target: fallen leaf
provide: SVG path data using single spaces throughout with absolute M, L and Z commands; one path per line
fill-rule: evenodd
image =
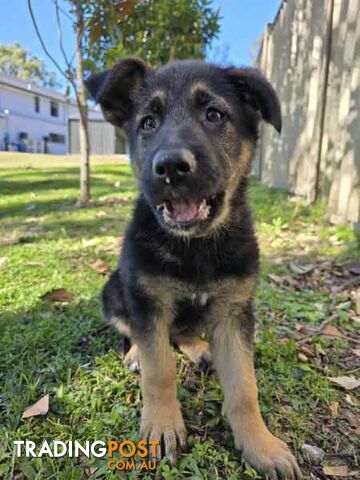
M 352 427 L 356 427 L 360 426 L 360 416 L 358 415 L 348 408 L 346 408 L 342 410 L 342 414 L 348 421 Z
M 98 212 L 97 212 L 95 216 L 97 217 L 95 218 L 103 218 L 107 216 L 107 213 L 105 211 L 101 210 Z
M 49 301 L 55 303 L 69 303 L 73 301 L 73 295 L 64 288 L 59 288 L 51 291 L 45 293 L 45 294 L 40 297 L 43 301 Z
M 344 338 L 344 336 L 342 332 L 336 327 L 331 325 L 327 325 L 321 332 L 322 335 L 332 336 L 333 337 Z
M 99 241 L 99 239 L 97 238 L 94 238 L 90 239 L 82 239 L 82 245 L 85 249 L 86 248 L 92 247 L 98 245 Z
M 356 388 L 360 386 L 360 380 L 359 380 L 352 376 L 341 376 L 337 377 L 329 377 L 329 380 L 339 385 L 345 389 L 347 390 L 351 390 Z
M 349 405 L 354 406 L 355 406 L 356 402 L 354 398 L 350 394 L 346 394 L 345 396 L 345 400 Z
M 360 288 L 358 288 L 355 292 L 355 310 L 357 315 L 360 315 Z
M 3 256 L 5 257 L 0 257 L 0 269 L 6 264 L 9 259 L 9 257 L 7 256 Z
M 36 223 L 34 222 L 38 223 L 38 217 L 28 217 L 25 219 L 25 223 Z
M 43 263 L 34 261 L 31 261 L 27 262 L 23 265 L 28 266 L 35 266 L 35 267 L 39 266 L 43 266 Z
M 283 281 L 282 277 L 279 276 L 275 274 L 269 274 L 268 277 L 272 282 L 279 286 L 282 285 Z
M 308 358 L 304 353 L 300 352 L 298 355 L 299 360 L 303 362 L 308 362 Z
M 314 271 L 315 266 L 311 264 L 303 265 L 297 265 L 291 262 L 289 264 L 290 271 L 291 270 L 294 274 L 299 275 L 304 275 L 310 273 L 313 269 Z
M 325 455 L 325 452 L 320 448 L 316 446 L 311 445 L 304 443 L 301 448 L 302 451 L 304 456 L 309 463 L 313 465 L 319 465 L 323 459 Z
M 116 244 L 117 245 L 106 245 L 102 247 L 98 247 L 96 250 L 96 254 L 106 253 L 112 255 L 119 256 L 120 250 L 120 246 Z
M 125 401 L 128 404 L 132 404 L 134 400 L 133 394 L 134 393 L 130 392 L 126 394 Z
M 313 357 L 314 355 L 313 351 L 308 347 L 305 345 L 304 345 L 300 347 L 300 351 L 306 356 L 309 357 Z
M 330 407 L 331 414 L 334 419 L 338 417 L 339 405 L 339 403 L 337 402 L 331 402 Z
M 355 356 L 360 357 L 360 348 L 356 348 L 352 350 L 352 352 Z
M 105 274 L 109 272 L 110 271 L 110 267 L 102 260 L 100 259 L 98 259 L 95 261 L 88 265 L 93 269 L 102 274 Z
M 40 399 L 35 403 L 25 408 L 21 418 L 23 419 L 40 415 L 46 415 L 49 409 L 49 395 L 47 394 Z
M 334 476 L 344 477 L 348 477 L 348 468 L 346 465 L 343 465 L 339 466 L 325 466 L 323 467 L 323 471 L 325 475 Z

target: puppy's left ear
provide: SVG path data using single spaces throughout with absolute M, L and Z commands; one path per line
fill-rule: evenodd
M 121 126 L 130 119 L 132 112 L 134 95 L 143 82 L 146 75 L 149 73 L 150 69 L 145 62 L 138 58 L 134 57 L 129 57 L 118 61 L 111 69 L 90 75 L 85 82 L 87 89 L 95 101 L 100 104 L 104 116 L 108 121 L 116 126 Z
M 227 68 L 226 72 L 236 89 L 241 100 L 250 105 L 255 110 L 258 112 L 263 120 L 271 124 L 280 134 L 282 125 L 281 109 L 278 97 L 274 89 L 264 76 L 256 69 L 252 68 Z

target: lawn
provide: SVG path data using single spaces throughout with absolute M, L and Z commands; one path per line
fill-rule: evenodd
M 130 216 L 136 188 L 127 164 L 117 159 L 94 159 L 92 171 L 92 204 L 85 208 L 77 207 L 78 175 L 75 158 L 40 159 L 21 155 L 2 155 L 0 163 L 0 478 L 69 480 L 106 478 L 223 479 L 256 479 L 256 473 L 241 461 L 241 457 L 234 449 L 229 426 L 221 411 L 222 395 L 216 375 L 199 373 L 178 353 L 178 390 L 189 435 L 188 449 L 173 468 L 163 460 L 154 474 L 111 474 L 104 459 L 40 458 L 16 458 L 13 440 L 30 439 L 40 444 L 45 440 L 99 440 L 136 438 L 141 405 L 138 374 L 129 373 L 122 365 L 119 335 L 107 326 L 100 313 L 99 293 L 110 268 L 115 267 L 125 225 Z M 319 203 L 310 209 L 300 201 L 252 182 L 250 195 L 262 252 L 262 271 L 258 289 L 257 308 L 256 363 L 262 413 L 271 430 L 287 442 L 298 457 L 306 479 L 327 478 L 335 465 L 345 478 L 359 478 L 359 389 L 345 389 L 328 378 L 341 376 L 357 378 L 359 370 L 360 280 L 359 246 L 350 226 L 333 226 L 327 223 L 323 205 Z M 47 415 L 21 419 L 24 408 L 45 395 L 50 393 L 50 407 Z M 325 455 L 320 465 L 316 465 L 301 449 L 304 443 L 321 448 Z M 53 302 L 45 294 L 59 288 L 65 289 L 68 302 Z

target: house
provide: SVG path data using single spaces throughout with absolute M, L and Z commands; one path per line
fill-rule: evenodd
M 30 82 L 6 75 L 0 74 L 0 150 L 12 150 L 55 154 L 78 153 L 78 134 L 79 112 L 75 101 L 69 97 L 51 89 L 39 86 Z M 126 144 L 123 140 L 123 134 L 106 122 L 98 109 L 89 106 L 89 129 L 91 134 L 90 149 L 91 153 L 103 154 L 112 153 L 124 153 L 126 149 Z

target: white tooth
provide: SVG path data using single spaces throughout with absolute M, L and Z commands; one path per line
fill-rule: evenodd
M 205 198 L 200 204 L 198 212 L 201 219 L 206 219 L 209 215 L 210 210 L 210 206 L 207 203 Z
M 168 184 L 170 184 L 170 178 L 167 176 L 165 179 L 165 183 Z
M 171 219 L 169 210 L 167 209 L 166 202 L 164 205 L 163 218 L 165 222 L 170 223 L 171 223 Z

